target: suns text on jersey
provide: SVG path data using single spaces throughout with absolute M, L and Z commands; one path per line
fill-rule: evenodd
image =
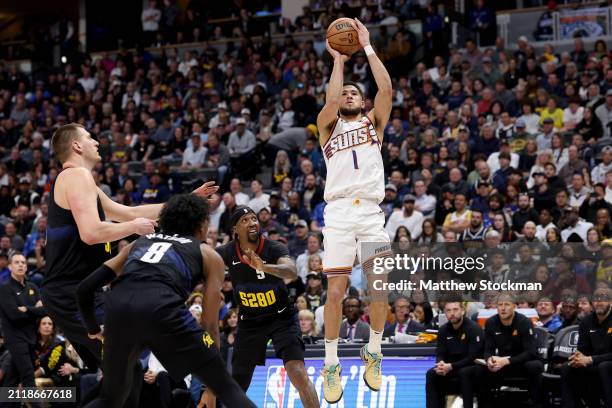
M 374 132 L 373 125 L 369 130 L 367 125 L 363 126 L 363 127 L 345 132 L 331 137 L 324 149 L 325 156 L 328 160 L 337 152 L 355 147 L 364 144 L 373 142 L 372 136 L 372 132 Z

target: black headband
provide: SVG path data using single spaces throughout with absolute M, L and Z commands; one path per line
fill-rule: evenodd
M 244 215 L 251 214 L 256 215 L 254 211 L 254 210 L 247 206 L 238 206 L 231 215 L 230 220 L 231 225 L 233 228 Z

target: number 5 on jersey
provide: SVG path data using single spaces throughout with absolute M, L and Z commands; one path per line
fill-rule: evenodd
M 149 263 L 158 263 L 162 259 L 164 255 L 167 251 L 172 245 L 172 243 L 161 242 L 157 242 L 152 244 L 148 249 L 146 253 L 140 258 L 141 261 Z

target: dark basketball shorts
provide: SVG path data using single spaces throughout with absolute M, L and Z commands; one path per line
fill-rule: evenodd
M 284 363 L 291 360 L 304 360 L 304 354 L 305 346 L 302 338 L 296 311 L 292 310 L 278 316 L 274 316 L 261 320 L 239 320 L 237 337 L 234 347 L 232 362 L 233 373 L 239 372 L 243 369 L 250 370 L 257 365 L 265 365 L 267 342 L 271 340 L 275 350 L 276 357 L 282 359 Z
M 136 349 L 149 348 L 167 370 L 171 377 L 178 380 L 183 378 L 194 370 L 203 366 L 220 354 L 210 335 L 202 329 L 185 305 L 185 300 L 171 288 L 162 284 L 146 282 L 125 281 L 118 284 L 108 293 L 105 306 L 105 330 L 104 359 L 112 358 L 122 365 L 123 358 Z

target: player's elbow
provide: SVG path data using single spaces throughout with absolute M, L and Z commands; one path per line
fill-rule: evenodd
M 88 245 L 92 245 L 97 244 L 102 242 L 106 242 L 107 241 L 102 241 L 100 240 L 100 236 L 95 233 L 91 231 L 80 231 L 79 233 L 81 241 Z
M 292 281 L 293 281 L 298 277 L 297 268 L 293 267 L 291 268 L 289 268 L 288 275 L 287 277 Z

